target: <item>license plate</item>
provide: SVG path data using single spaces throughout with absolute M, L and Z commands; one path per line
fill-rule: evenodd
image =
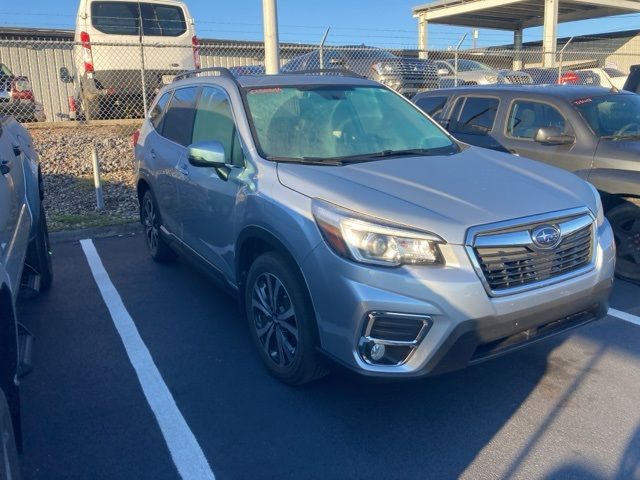
M 166 85 L 172 83 L 176 75 L 163 75 L 162 78 L 162 83 Z

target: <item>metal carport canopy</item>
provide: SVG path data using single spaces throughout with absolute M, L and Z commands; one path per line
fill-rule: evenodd
M 413 15 L 429 23 L 444 24 L 473 27 L 508 30 L 512 31 L 524 28 L 544 25 L 545 4 L 549 0 L 439 0 L 413 7 Z M 636 0 L 556 0 L 558 4 L 558 12 L 557 19 L 558 23 L 640 12 L 640 1 Z

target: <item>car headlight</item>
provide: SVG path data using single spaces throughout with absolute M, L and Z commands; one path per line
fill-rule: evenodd
M 604 222 L 605 218 L 603 206 L 600 193 L 598 191 L 590 182 L 588 184 L 593 193 L 596 203 L 596 212 L 592 212 L 596 215 L 597 225 L 599 228 Z
M 407 264 L 414 265 L 430 265 L 444 263 L 438 244 L 446 243 L 439 237 L 430 233 L 416 231 L 397 226 L 382 223 L 379 221 L 316 199 L 313 203 L 313 214 L 317 224 L 325 240 L 338 255 L 361 263 L 393 267 Z
M 372 65 L 372 69 L 377 73 L 381 75 L 393 73 L 397 70 L 393 64 L 379 62 Z

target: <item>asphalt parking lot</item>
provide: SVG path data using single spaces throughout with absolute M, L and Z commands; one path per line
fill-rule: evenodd
M 284 386 L 266 374 L 235 304 L 197 271 L 181 260 L 169 265 L 157 265 L 147 256 L 142 235 L 93 240 L 93 245 L 115 289 L 109 298 L 120 298 L 124 308 L 108 310 L 82 246 L 77 242 L 54 244 L 55 283 L 50 292 L 20 305 L 20 319 L 35 335 L 34 370 L 24 381 L 22 391 L 25 450 L 22 461 L 25 479 L 180 479 L 178 464 L 186 458 L 191 466 L 202 460 L 218 479 L 467 478 L 640 479 L 640 326 L 632 323 L 640 314 L 640 287 L 622 282 L 616 284 L 611 307 L 628 315 L 628 321 L 611 317 L 504 357 L 456 373 L 418 381 L 385 383 L 365 380 L 336 368 L 333 374 L 314 384 L 300 388 Z M 166 404 L 150 406 L 145 378 L 160 379 L 168 386 Z M 134 331 L 123 331 L 114 319 L 129 318 Z M 212 478 L 202 471 L 191 478 Z M 131 351 L 131 344 L 149 352 Z

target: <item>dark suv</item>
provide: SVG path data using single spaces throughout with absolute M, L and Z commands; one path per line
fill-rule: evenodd
M 435 118 L 456 137 L 466 143 L 535 159 L 573 172 L 594 185 L 601 193 L 606 214 L 612 225 L 618 249 L 616 273 L 620 276 L 638 282 L 640 278 L 640 97 L 631 93 L 597 87 L 552 85 L 543 87 L 512 86 L 461 88 L 424 93 L 414 97 L 414 102 L 428 114 Z
M 433 61 L 428 60 L 399 57 L 386 50 L 370 47 L 347 47 L 316 50 L 293 59 L 283 66 L 282 71 L 287 72 L 322 69 L 346 69 L 383 84 L 402 94 L 410 97 L 421 91 L 439 88 L 440 84 L 437 69 Z

